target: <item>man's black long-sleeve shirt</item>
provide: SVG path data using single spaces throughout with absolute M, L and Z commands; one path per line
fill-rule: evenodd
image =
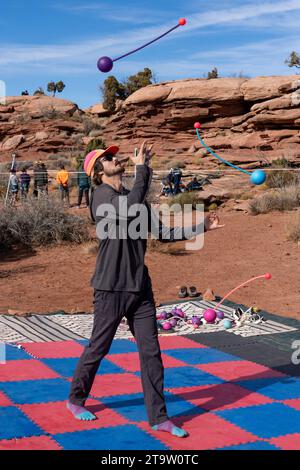
M 148 224 L 154 221 L 154 225 L 161 239 L 162 232 L 168 231 L 169 238 L 161 241 L 174 241 L 174 231 L 179 229 L 171 229 L 161 226 L 145 200 L 148 190 L 151 177 L 151 169 L 146 165 L 138 165 L 136 168 L 136 177 L 134 185 L 131 192 L 122 187 L 120 191 L 118 191 L 108 184 L 102 184 L 94 190 L 91 205 L 91 212 L 93 218 L 97 224 L 105 221 L 108 225 L 108 230 L 117 229 L 115 232 L 117 236 L 113 238 L 108 236 L 100 239 L 99 251 L 97 258 L 95 271 L 91 281 L 92 288 L 99 290 L 134 292 L 140 292 L 149 280 L 148 270 L 144 263 L 147 244 L 147 240 L 145 236 L 138 237 L 134 239 L 128 236 L 124 239 L 119 236 L 119 227 L 125 223 L 125 227 L 136 218 L 128 216 L 124 218 L 123 214 L 127 212 L 135 204 L 141 204 L 146 208 L 148 215 Z M 101 208 L 108 204 L 112 205 L 117 217 L 110 219 Z M 196 227 L 196 232 L 200 233 L 204 226 L 201 224 Z M 181 236 L 182 241 L 187 237 Z

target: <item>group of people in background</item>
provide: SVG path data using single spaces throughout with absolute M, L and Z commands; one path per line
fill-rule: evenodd
M 170 196 L 174 196 L 181 192 L 180 188 L 182 176 L 182 172 L 180 168 L 174 167 L 176 168 L 171 168 L 167 176 L 166 176 L 162 179 L 161 184 L 162 187 L 160 195 Z
M 171 168 L 167 176 L 162 179 L 161 184 L 161 191 L 160 196 L 175 196 L 182 192 L 198 190 L 203 189 L 201 184 L 195 176 L 189 183 L 185 184 L 182 183 L 182 173 L 181 168 L 175 167 Z
M 22 201 L 26 200 L 29 194 L 32 178 L 33 180 L 33 189 L 32 196 L 39 198 L 44 197 L 48 195 L 49 175 L 45 163 L 41 161 L 35 163 L 32 177 L 28 172 L 26 167 L 22 168 L 20 175 L 17 175 L 17 171 L 14 167 L 10 171 L 9 187 L 8 189 L 9 201 L 11 205 L 15 205 L 19 194 Z M 56 180 L 60 193 L 62 203 L 70 207 L 70 196 L 71 176 L 62 163 L 56 176 Z M 81 207 L 83 195 L 85 196 L 86 207 L 89 207 L 89 192 L 91 184 L 90 179 L 84 171 L 83 164 L 80 164 L 77 173 L 78 199 L 77 204 L 77 208 Z
M 29 192 L 32 177 L 28 174 L 26 166 L 21 171 L 20 176 L 17 175 L 17 171 L 14 167 L 10 170 L 9 191 L 11 198 L 12 204 L 16 202 L 19 193 L 20 191 L 21 199 L 23 200 L 27 199 Z M 34 183 L 33 188 L 33 196 L 40 198 L 42 196 L 48 194 L 48 174 L 46 166 L 43 162 L 36 162 L 33 172 L 33 179 Z
M 49 181 L 48 172 L 45 163 L 41 161 L 35 163 L 32 178 L 28 173 L 25 167 L 21 170 L 20 176 L 18 178 L 16 169 L 10 169 L 9 193 L 11 205 L 15 205 L 18 198 L 18 194 L 20 193 L 21 200 L 26 200 L 28 196 L 32 179 L 33 177 L 33 196 L 40 198 L 48 195 L 48 189 Z M 162 187 L 160 195 L 169 196 L 174 196 L 181 192 L 201 189 L 201 185 L 195 176 L 185 187 L 182 182 L 182 172 L 180 168 L 175 167 L 170 169 L 168 175 L 162 179 L 161 184 Z M 56 181 L 60 192 L 60 196 L 62 204 L 70 208 L 70 198 L 71 176 L 68 170 L 66 170 L 65 165 L 61 164 L 60 169 L 56 176 Z M 90 199 L 89 194 L 91 183 L 90 179 L 86 174 L 83 167 L 83 163 L 80 163 L 77 172 L 77 181 L 78 193 L 77 208 L 81 207 L 83 196 L 85 197 L 86 206 L 89 207 Z

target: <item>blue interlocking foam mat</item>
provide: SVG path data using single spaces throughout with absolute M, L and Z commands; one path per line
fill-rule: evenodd
M 92 422 L 82 422 L 75 420 L 65 406 L 72 375 L 86 342 L 81 340 L 50 343 L 24 343 L 22 351 L 11 345 L 7 346 L 7 364 L 0 364 L 0 450 L 26 449 L 105 450 L 190 450 L 214 449 L 235 450 L 261 450 L 300 449 L 300 379 L 231 353 L 203 344 L 190 337 L 160 337 L 163 361 L 165 366 L 165 394 L 169 416 L 189 432 L 189 437 L 181 439 L 151 430 L 148 424 L 140 379 L 138 351 L 134 340 L 116 339 L 98 372 L 87 406 L 99 418 Z

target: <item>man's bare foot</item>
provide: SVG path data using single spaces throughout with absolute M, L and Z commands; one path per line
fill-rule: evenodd
M 167 432 L 173 435 L 174 436 L 182 438 L 187 437 L 188 435 L 187 431 L 181 428 L 176 426 L 171 420 L 166 420 L 166 421 L 158 425 L 156 425 L 152 426 L 152 429 L 156 431 L 160 431 Z
M 68 401 L 67 403 L 67 407 L 71 412 L 76 419 L 84 421 L 89 421 L 96 420 L 97 418 L 94 414 L 90 412 L 86 409 L 83 407 L 75 405 Z

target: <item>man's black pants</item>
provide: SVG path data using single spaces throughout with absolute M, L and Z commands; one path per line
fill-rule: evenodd
M 155 306 L 151 286 L 147 286 L 144 292 L 138 293 L 126 292 L 94 291 L 94 323 L 91 338 L 81 357 L 76 369 L 72 383 L 69 398 L 70 402 L 83 407 L 90 392 L 93 382 L 101 361 L 108 352 L 119 324 L 124 316 L 128 319 L 130 329 L 136 340 L 140 358 L 141 374 L 145 405 L 147 410 L 150 425 L 160 424 L 168 419 L 163 391 L 164 383 L 164 373 L 158 337 Z M 116 389 L 119 387 L 116 379 Z

